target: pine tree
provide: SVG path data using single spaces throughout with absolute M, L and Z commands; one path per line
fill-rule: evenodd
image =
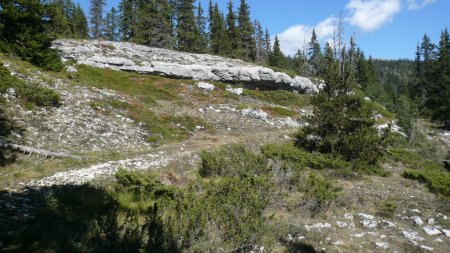
M 199 51 L 200 53 L 204 53 L 207 51 L 208 43 L 208 35 L 206 29 L 206 23 L 207 21 L 203 14 L 204 12 L 200 2 L 198 4 L 196 18 L 196 24 L 199 30 L 201 40 L 199 46 Z
M 294 57 L 294 66 L 296 73 L 300 74 L 301 75 L 305 75 L 305 71 L 304 69 L 307 63 L 307 59 L 305 54 L 306 53 L 299 49 L 298 50 Z
M 443 123 L 445 128 L 450 129 L 450 59 L 450 41 L 449 34 L 447 28 L 441 32 L 437 55 L 437 61 L 435 62 L 434 77 L 428 89 L 428 98 L 426 102 L 427 107 L 431 112 L 432 120 Z
M 106 39 L 112 41 L 117 41 L 119 38 L 119 18 L 117 10 L 113 7 L 112 7 L 111 11 L 107 13 L 105 21 L 103 36 Z
M 238 12 L 238 22 L 239 38 L 239 44 L 238 49 L 240 50 L 236 53 L 240 56 L 239 57 L 245 60 L 255 60 L 255 51 L 256 53 L 255 45 L 254 36 L 253 38 L 254 30 L 253 25 L 250 18 L 250 12 L 249 7 L 245 0 L 241 0 Z
M 224 43 L 223 43 L 226 38 L 225 32 L 226 32 L 224 19 L 222 14 L 219 9 L 217 2 L 211 12 L 212 16 L 210 16 L 210 49 L 213 54 L 222 55 L 224 54 Z
M 278 38 L 276 35 L 272 52 L 269 57 L 269 65 L 273 67 L 285 68 L 286 64 L 286 59 L 280 48 L 280 43 Z
M 104 21 L 103 18 L 103 9 L 106 4 L 106 0 L 90 0 L 90 4 L 91 4 L 90 8 L 91 24 L 92 25 L 91 29 L 92 35 L 94 39 L 99 39 L 102 37 L 102 33 L 101 33 Z
M 235 14 L 232 0 L 230 0 L 228 4 L 228 13 L 226 19 L 226 39 L 224 42 L 224 46 L 225 54 L 228 56 L 232 57 L 236 57 L 236 51 L 238 48 L 240 43 L 239 42 L 239 31 L 237 26 L 236 25 L 236 18 Z
M 311 64 L 314 70 L 313 74 L 317 75 L 320 74 L 321 64 L 321 59 L 322 57 L 320 45 L 318 41 L 317 36 L 314 29 L 313 28 L 311 40 L 308 45 L 308 60 L 309 64 Z
M 264 50 L 265 48 L 266 61 L 268 61 L 270 56 L 272 47 L 271 45 L 271 41 L 270 34 L 267 28 L 266 27 L 264 38 Z
M 55 38 L 50 36 L 47 32 L 50 25 L 50 20 L 48 6 L 44 6 L 40 0 L 17 0 L 13 1 L 7 0 L 0 0 L 0 51 L 7 52 L 11 52 L 25 60 L 30 62 L 45 69 L 52 70 L 61 70 L 63 66 L 57 53 L 56 50 L 51 49 L 52 41 Z
M 329 43 L 327 43 L 325 49 L 323 60 L 325 66 L 323 76 L 325 84 L 322 90 L 312 98 L 311 102 L 314 107 L 314 112 L 306 121 L 310 124 L 301 130 L 297 137 L 297 146 L 312 151 L 316 151 L 332 155 L 343 158 L 348 161 L 353 163 L 354 168 L 368 170 L 377 169 L 378 163 L 385 149 L 385 136 L 379 136 L 375 127 L 375 121 L 372 117 L 372 112 L 366 101 L 360 96 L 349 93 L 355 85 L 352 79 L 347 77 L 352 76 L 352 69 L 348 66 L 344 67 L 345 72 L 340 72 L 340 66 L 339 59 L 335 59 L 335 55 L 342 55 L 343 51 L 335 54 Z
M 128 38 L 137 43 L 152 47 L 169 48 L 173 48 L 175 43 L 175 39 L 173 35 L 172 24 L 172 8 L 166 0 L 156 0 L 154 1 L 141 1 L 137 7 L 137 16 L 135 25 L 131 27 L 131 32 L 133 30 L 134 36 Z
M 196 19 L 194 13 L 194 0 L 180 0 L 178 14 L 177 36 L 178 42 L 178 49 L 182 51 L 191 52 L 200 52 L 201 50 L 199 46 L 201 43 L 201 35 L 196 23 Z
M 137 0 L 122 0 L 119 5 L 119 12 L 121 13 L 120 18 L 120 33 L 122 37 L 121 39 L 124 41 L 129 41 L 133 40 L 136 34 L 135 30 L 136 28 L 137 21 L 136 21 L 138 14 L 138 5 Z
M 422 41 L 421 48 L 423 55 L 424 73 L 427 78 L 428 78 L 432 71 L 432 66 L 431 68 L 432 63 L 435 59 L 435 54 L 434 52 L 435 46 L 431 41 L 429 37 L 425 34 Z
M 263 62 L 266 60 L 267 56 L 267 54 L 265 48 L 266 48 L 265 43 L 264 33 L 261 25 L 259 21 L 255 20 L 254 24 L 255 30 L 255 37 L 254 35 L 256 46 L 256 57 L 255 57 L 257 62 Z
M 56 37 L 70 38 L 73 37 L 71 26 L 70 15 L 69 10 L 70 12 L 70 7 L 65 4 L 74 4 L 70 1 L 60 0 L 55 0 L 49 3 L 50 18 L 51 22 L 49 28 L 49 33 L 52 33 Z
M 422 104 L 426 94 L 425 92 L 424 81 L 423 64 L 421 55 L 422 55 L 421 47 L 418 44 L 416 48 L 415 61 L 415 70 L 414 75 L 411 79 L 409 83 L 408 91 L 409 95 L 410 98 L 420 104 Z
M 88 25 L 87 19 L 83 10 L 80 5 L 79 3 L 75 8 L 71 19 L 73 35 L 73 38 L 80 39 L 87 39 L 89 30 Z

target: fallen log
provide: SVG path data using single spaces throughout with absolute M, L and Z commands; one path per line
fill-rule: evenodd
M 41 155 L 46 157 L 61 158 L 69 158 L 79 160 L 89 158 L 88 156 L 79 156 L 66 154 L 62 153 L 54 152 L 42 149 L 35 148 L 21 145 L 9 143 L 1 141 L 0 142 L 0 147 L 2 148 L 14 150 L 26 153 L 35 154 Z

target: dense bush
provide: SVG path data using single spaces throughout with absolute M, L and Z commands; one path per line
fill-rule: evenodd
M 242 145 L 231 145 L 222 147 L 219 150 L 210 152 L 206 151 L 201 151 L 201 165 L 199 172 L 202 177 L 211 177 L 215 176 L 232 177 L 238 177 L 260 175 L 265 174 L 269 171 L 269 167 L 267 165 L 267 160 L 264 156 L 255 154 Z
M 262 153 L 267 157 L 271 159 L 285 161 L 289 161 L 294 163 L 298 165 L 297 167 L 307 167 L 320 170 L 325 169 L 343 169 L 350 168 L 351 164 L 329 154 L 313 153 L 297 148 L 293 145 L 289 144 L 267 144 L 261 148 Z
M 23 59 L 47 70 L 59 71 L 64 67 L 56 50 L 52 49 L 51 45 L 53 38 L 48 35 L 46 29 L 50 21 L 48 14 L 49 13 L 48 6 L 43 4 L 40 0 L 18 0 L 16 1 L 0 1 L 0 51 L 11 53 L 17 55 Z
M 318 212 L 322 208 L 329 205 L 333 199 L 337 197 L 340 190 L 342 190 L 338 187 L 332 182 L 314 174 L 309 174 L 309 176 L 302 179 L 298 180 L 297 185 L 298 190 L 304 193 L 304 198 L 305 203 L 308 207 L 313 213 Z
M 450 173 L 443 168 L 443 167 L 435 163 L 431 163 L 419 169 L 408 169 L 403 172 L 403 176 L 406 178 L 413 179 L 425 183 L 428 188 L 432 191 L 440 195 L 446 199 L 450 201 Z

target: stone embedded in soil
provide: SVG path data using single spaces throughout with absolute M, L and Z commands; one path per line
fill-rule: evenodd
M 378 222 L 375 220 L 364 220 L 362 221 L 363 227 L 368 228 L 376 228 L 378 226 Z
M 376 218 L 372 215 L 361 213 L 357 214 L 362 218 L 368 220 L 373 220 Z
M 433 247 L 425 246 L 426 245 L 421 245 L 420 248 L 428 251 L 433 251 Z
M 376 245 L 378 248 L 387 249 L 389 248 L 389 244 L 385 242 L 376 242 Z
M 415 224 L 420 225 L 424 224 L 424 223 L 421 218 L 417 216 L 412 216 L 414 217 L 410 217 L 413 219 L 415 223 Z
M 441 231 L 448 237 L 450 237 L 450 230 L 444 229 Z
M 402 234 L 408 239 L 414 243 L 417 241 L 421 241 L 426 240 L 422 237 L 421 237 L 417 231 L 413 231 L 412 230 L 408 231 L 402 231 Z
M 331 228 L 331 224 L 327 223 L 316 223 L 318 224 L 309 225 L 305 225 L 305 229 L 309 231 L 314 230 L 320 230 L 324 228 Z
M 436 235 L 441 234 L 441 231 L 435 228 L 430 226 L 427 226 L 422 229 L 429 235 Z

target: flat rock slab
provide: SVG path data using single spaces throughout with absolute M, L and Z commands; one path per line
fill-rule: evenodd
M 64 61 L 69 60 L 75 60 L 79 64 L 85 64 L 91 66 L 116 70 L 131 71 L 143 73 L 157 74 L 165 76 L 198 80 L 207 81 L 214 81 L 238 83 L 243 82 L 251 83 L 262 86 L 269 86 L 273 88 L 288 88 L 303 92 L 312 93 L 318 91 L 318 87 L 307 78 L 298 76 L 293 77 L 281 72 L 276 72 L 269 68 L 259 66 L 239 60 L 204 54 L 195 54 L 180 52 L 158 48 L 154 48 L 123 42 L 105 42 L 82 40 L 56 40 L 53 46 L 61 52 L 61 56 Z

